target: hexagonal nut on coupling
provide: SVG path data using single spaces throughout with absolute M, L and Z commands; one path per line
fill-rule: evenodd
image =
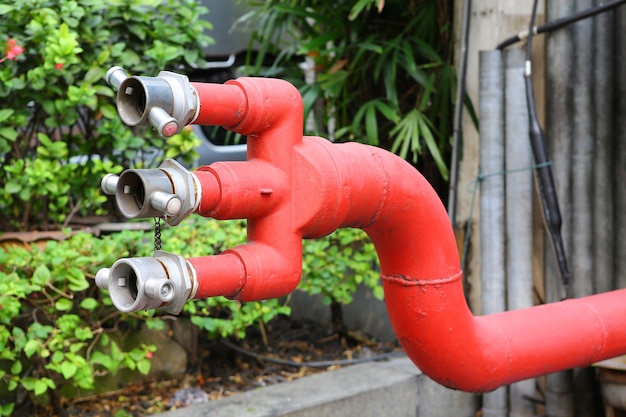
M 200 202 L 200 197 L 198 193 L 200 186 L 197 182 L 196 176 L 175 160 L 171 159 L 166 159 L 158 168 L 167 173 L 171 180 L 174 188 L 172 193 L 180 199 L 180 206 L 176 215 L 166 216 L 165 217 L 167 223 L 174 226 L 177 225 L 197 208 Z
M 195 89 L 191 84 L 187 76 L 168 71 L 162 71 L 157 75 L 163 79 L 171 86 L 173 99 L 172 108 L 170 115 L 177 121 L 178 126 L 176 132 L 159 132 L 164 136 L 170 136 L 175 133 L 180 133 L 184 127 L 196 119 L 199 109 L 198 97 Z
M 177 225 L 197 208 L 200 201 L 198 193 L 200 187 L 194 174 L 173 159 L 166 159 L 157 169 L 130 169 L 123 172 L 119 177 L 109 174 L 102 179 L 101 187 L 105 193 L 115 195 L 117 205 L 122 215 L 128 218 L 139 218 L 164 217 L 167 223 L 171 225 Z
M 158 308 L 175 315 L 181 312 L 186 301 L 193 297 L 197 289 L 192 270 L 183 257 L 163 251 L 156 251 L 153 257 L 119 259 L 111 268 L 103 268 L 96 274 L 96 282 L 97 286 L 108 290 L 113 303 L 120 311 L 129 312 Z

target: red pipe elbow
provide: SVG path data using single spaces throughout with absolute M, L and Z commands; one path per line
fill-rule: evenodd
M 587 366 L 594 362 L 626 353 L 626 289 L 589 297 L 486 316 L 474 317 L 469 310 L 463 292 L 462 277 L 454 235 L 446 212 L 437 195 L 424 178 L 404 162 L 391 155 L 380 153 L 379 163 L 384 166 L 388 188 L 381 196 L 381 205 L 374 222 L 364 228 L 376 246 L 380 261 L 386 304 L 395 333 L 407 354 L 424 373 L 445 386 L 469 392 L 484 392 L 517 381 L 579 366 Z
M 249 135 L 249 161 L 212 164 L 196 173 L 203 194 L 198 213 L 217 218 L 248 218 L 248 243 L 217 256 L 189 259 L 198 279 L 197 297 L 223 295 L 243 300 L 253 300 L 282 296 L 294 290 L 300 279 L 302 254 L 301 239 L 325 236 L 340 227 L 359 227 L 367 232 L 377 249 L 388 311 L 395 333 L 408 355 L 421 370 L 435 380 L 448 387 L 473 392 L 488 391 L 512 382 L 590 363 L 626 353 L 626 289 L 585 298 L 481 317 L 472 316 L 464 297 L 461 272 L 455 238 L 444 207 L 427 181 L 408 163 L 384 150 L 360 144 L 334 144 L 319 138 L 302 137 L 302 101 L 296 89 L 281 80 L 241 79 L 222 87 L 233 93 L 230 99 L 223 99 L 226 110 L 216 116 L 205 115 L 203 106 L 197 121 L 215 125 L 217 121 L 237 132 Z M 209 89 L 197 88 L 202 102 L 211 102 Z

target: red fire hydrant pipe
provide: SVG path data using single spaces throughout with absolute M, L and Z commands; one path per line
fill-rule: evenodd
M 472 316 L 464 297 L 457 247 L 447 214 L 437 195 L 421 174 L 403 160 L 384 150 L 355 143 L 333 144 L 320 138 L 302 137 L 302 103 L 298 90 L 279 80 L 243 79 L 222 86 L 195 84 L 201 103 L 213 103 L 216 93 L 220 96 L 220 109 L 201 106 L 196 123 L 218 124 L 249 136 L 249 161 L 215 163 L 196 172 L 202 195 L 197 213 L 219 219 L 248 218 L 248 243 L 214 256 L 187 259 L 195 271 L 198 283 L 196 298 L 220 295 L 242 300 L 255 300 L 285 295 L 295 289 L 301 276 L 302 239 L 324 236 L 341 227 L 361 227 L 372 239 L 379 257 L 386 302 L 393 328 L 406 353 L 423 372 L 445 386 L 471 392 L 484 392 L 512 382 L 578 366 L 626 353 L 626 290 L 498 314 L 478 317 Z

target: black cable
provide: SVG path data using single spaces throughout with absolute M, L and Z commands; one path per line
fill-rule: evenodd
M 458 175 L 462 141 L 462 120 L 467 72 L 469 30 L 470 26 L 471 10 L 471 0 L 464 0 L 463 5 L 462 22 L 458 70 L 457 75 L 458 79 L 457 83 L 454 107 L 452 152 L 450 166 L 450 172 L 448 202 L 447 210 L 452 226 L 455 227 L 456 223 Z
M 618 0 L 605 3 L 574 13 L 569 16 L 562 17 L 546 23 L 537 27 L 533 23 L 528 30 L 512 36 L 501 42 L 496 48 L 501 50 L 531 36 L 531 34 L 539 34 L 559 29 L 565 26 L 578 21 L 612 9 L 625 3 L 626 3 L 626 0 Z
M 561 278 L 567 293 L 567 288 L 570 276 L 563 239 L 561 233 L 562 220 L 555 186 L 549 161 L 544 133 L 539 123 L 536 109 L 532 79 L 532 64 L 531 66 L 533 31 L 536 15 L 538 0 L 534 0 L 529 27 L 524 74 L 529 118 L 530 140 L 535 163 L 538 167 L 535 172 L 543 211 L 543 215 L 555 252 Z
M 374 361 L 378 361 L 390 359 L 396 357 L 400 357 L 405 355 L 405 353 L 398 351 L 390 352 L 365 358 L 361 358 L 338 360 L 317 361 L 309 362 L 298 362 L 277 358 L 273 358 L 249 351 L 225 340 L 222 340 L 221 343 L 237 352 L 253 358 L 259 360 L 277 364 L 296 367 L 325 368 L 331 366 L 344 366 Z

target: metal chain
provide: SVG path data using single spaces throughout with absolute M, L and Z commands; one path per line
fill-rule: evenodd
M 155 217 L 154 220 L 154 245 L 155 251 L 161 250 L 162 245 L 161 238 L 161 221 L 164 217 Z

